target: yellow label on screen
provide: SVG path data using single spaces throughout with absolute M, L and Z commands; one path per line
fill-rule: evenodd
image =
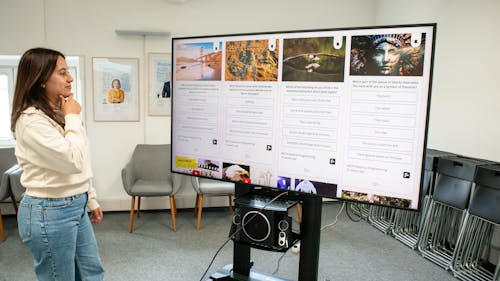
M 177 157 L 176 156 L 175 161 L 176 168 L 192 169 L 196 169 L 197 167 L 197 163 L 196 159 L 185 157 Z

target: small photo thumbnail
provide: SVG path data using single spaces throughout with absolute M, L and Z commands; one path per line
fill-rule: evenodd
M 276 38 L 275 43 L 272 50 L 269 48 L 270 44 L 269 40 L 251 40 L 226 42 L 225 75 L 225 81 L 277 81 L 278 74 L 279 42 Z
M 251 166 L 232 163 L 223 162 L 222 177 L 222 179 L 229 180 L 237 182 L 244 182 L 249 183 L 250 177 L 250 167 Z
M 283 48 L 283 70 L 282 81 L 300 81 L 323 82 L 344 82 L 345 52 L 346 39 L 342 36 L 342 47 L 338 49 L 334 48 L 334 37 L 319 37 L 315 38 L 304 38 L 284 39 Z

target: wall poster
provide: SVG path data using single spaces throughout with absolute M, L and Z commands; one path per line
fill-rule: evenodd
M 92 61 L 94 118 L 95 121 L 139 121 L 139 73 L 138 66 L 140 61 L 136 58 L 98 58 L 94 57 Z
M 171 54 L 167 53 L 148 53 L 148 115 L 166 116 L 170 116 L 171 112 Z

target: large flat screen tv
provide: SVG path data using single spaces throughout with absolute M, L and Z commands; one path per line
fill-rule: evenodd
M 227 181 L 249 183 L 253 185 L 329 197 L 407 209 L 418 209 L 422 179 L 432 73 L 435 24 L 372 27 L 173 38 L 172 43 L 172 172 Z

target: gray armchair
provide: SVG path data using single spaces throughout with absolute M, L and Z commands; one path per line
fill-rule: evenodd
M 24 171 L 22 167 L 18 165 L 15 165 L 5 173 L 9 174 L 8 175 L 10 185 L 11 193 L 11 197 L 15 208 L 17 213 L 17 206 L 15 202 L 20 202 L 26 190 L 24 186 L 22 186 L 21 181 L 20 179 L 23 172 Z
M 11 198 L 13 205 L 14 203 L 14 208 L 17 214 L 17 205 L 16 201 L 11 192 L 10 182 L 9 180 L 9 176 L 8 172 L 18 168 L 14 166 L 18 165 L 17 164 L 17 160 L 15 156 L 13 146 L 8 148 L 0 148 L 0 173 L 1 177 L 0 188 L 0 203 L 7 202 L 7 198 Z M 0 209 L 0 239 L 5 242 L 5 236 L 2 217 L 1 208 Z
M 133 229 L 133 224 L 135 209 L 135 200 L 137 196 L 137 216 L 140 217 L 140 202 L 141 197 L 170 196 L 170 203 L 173 231 L 176 232 L 176 207 L 174 195 L 178 192 L 182 184 L 182 176 L 178 174 L 171 174 L 171 149 L 170 144 L 166 145 L 155 145 L 139 144 L 136 147 L 130 160 L 122 170 L 122 181 L 125 191 L 132 197 L 130 215 L 129 232 L 132 233 Z
M 203 200 L 204 196 L 228 196 L 229 202 L 229 211 L 231 215 L 233 210 L 232 207 L 232 194 L 234 194 L 235 187 L 235 183 L 221 181 L 217 180 L 208 179 L 204 178 L 192 177 L 192 185 L 196 192 L 195 215 L 197 215 L 197 220 L 196 229 L 199 230 L 200 229 Z

